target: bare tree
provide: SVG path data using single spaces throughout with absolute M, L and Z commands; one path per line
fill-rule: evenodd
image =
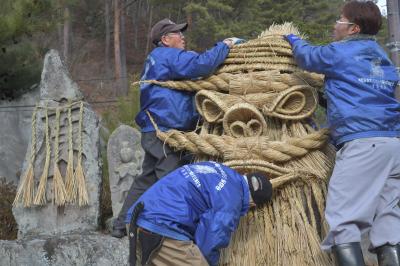
M 120 15 L 121 21 L 120 42 L 120 46 L 121 66 L 121 94 L 123 95 L 127 95 L 128 91 L 128 81 L 126 63 L 126 24 L 125 26 L 126 20 L 125 21 L 126 15 L 126 8 L 122 8 L 121 11 Z M 125 0 L 121 1 L 125 6 Z
M 110 15 L 110 0 L 105 0 L 105 47 L 105 73 L 107 78 L 110 77 L 111 72 L 110 57 L 110 42 L 111 38 L 110 25 L 111 16 Z
M 152 25 L 153 21 L 152 23 L 153 11 L 153 4 L 152 6 L 149 2 L 149 9 L 150 9 L 149 13 L 150 13 L 149 15 L 148 30 L 147 32 L 149 33 L 151 29 Z M 150 34 L 148 34 L 146 46 L 145 55 L 147 55 L 149 51 L 150 47 Z
M 65 5 L 64 10 L 64 16 L 63 23 L 64 21 L 63 30 L 63 55 L 65 63 L 68 65 L 68 63 L 70 55 L 70 49 L 71 41 L 70 37 L 71 33 L 71 17 L 70 10 L 68 6 L 69 5 Z
M 120 41 L 120 31 L 121 25 L 120 27 L 121 20 L 120 16 L 121 12 L 120 5 L 120 0 L 114 0 L 114 56 L 115 68 L 116 88 L 117 95 L 121 95 L 121 91 L 120 80 L 122 76 L 121 56 Z

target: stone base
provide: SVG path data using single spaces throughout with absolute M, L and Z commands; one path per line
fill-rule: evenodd
M 59 266 L 80 265 L 94 265 L 99 266 L 122 265 L 128 265 L 128 238 L 126 237 L 119 239 L 96 232 L 84 234 L 80 234 L 62 235 L 44 238 L 30 239 L 25 239 L 13 241 L 8 241 L 4 240 L 0 241 L 0 265 L 7 266 L 34 266 L 55 265 Z

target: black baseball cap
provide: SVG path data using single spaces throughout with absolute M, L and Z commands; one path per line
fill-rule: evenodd
M 256 205 L 261 205 L 271 200 L 273 192 L 272 185 L 267 176 L 264 174 L 260 172 L 252 172 L 254 173 L 247 174 L 246 177 L 248 181 L 249 189 L 253 200 Z
M 162 36 L 168 33 L 181 31 L 182 32 L 186 30 L 188 26 L 188 23 L 177 24 L 167 18 L 164 19 L 158 22 L 152 27 L 150 35 L 152 43 L 156 45 L 157 45 L 159 41 L 160 41 Z

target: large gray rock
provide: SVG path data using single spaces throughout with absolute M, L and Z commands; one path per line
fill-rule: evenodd
M 0 128 L 0 177 L 5 177 L 8 182 L 14 182 L 17 186 L 22 167 L 22 166 L 27 148 L 31 135 L 31 118 L 33 111 L 33 106 L 39 101 L 39 87 L 35 86 L 33 90 L 25 94 L 19 99 L 12 101 L 0 101 L 0 120 L 2 124 Z
M 63 63 L 57 51 L 55 50 L 51 50 L 45 55 L 44 65 L 41 77 L 40 100 L 53 100 L 59 102 L 66 99 L 81 99 L 83 98 L 82 94 L 79 89 L 78 85 L 70 78 L 70 75 L 66 67 Z
M 90 233 L 85 234 L 72 234 L 55 236 L 50 238 L 45 238 L 27 239 L 15 241 L 0 241 L 0 265 L 5 266 L 45 266 L 50 265 L 65 266 L 76 265 L 95 266 L 127 265 L 128 257 L 128 238 L 119 239 L 98 233 Z
M 70 79 L 66 68 L 62 66 L 61 60 L 57 52 L 53 50 L 46 55 L 40 88 L 41 92 L 40 106 L 54 108 L 48 112 L 50 129 L 51 149 L 51 156 L 46 193 L 47 205 L 29 208 L 19 207 L 13 207 L 13 213 L 18 225 L 18 238 L 41 235 L 47 236 L 61 233 L 93 231 L 97 229 L 99 222 L 101 184 L 102 180 L 101 169 L 101 161 L 99 145 L 99 121 L 97 116 L 88 104 L 84 104 L 83 115 L 82 136 L 83 166 L 89 199 L 89 205 L 85 207 L 79 207 L 75 205 L 56 206 L 52 204 L 53 194 L 52 189 L 53 185 L 54 143 L 56 132 L 55 107 L 66 107 L 65 98 L 73 102 L 79 101 L 81 97 L 77 87 Z M 44 108 L 39 108 L 37 116 L 36 145 L 36 156 L 34 167 L 35 185 L 36 189 L 43 171 L 46 154 L 45 129 L 45 113 Z M 68 113 L 65 109 L 61 112 L 60 119 L 58 166 L 64 178 L 68 157 Z M 76 167 L 79 147 L 78 129 L 80 113 L 79 103 L 72 108 L 74 167 Z M 22 173 L 26 171 L 31 156 L 30 143 L 26 156 Z M 52 95 L 55 99 L 48 99 Z
M 116 218 L 122 206 L 131 185 L 135 177 L 140 174 L 142 170 L 141 166 L 143 161 L 144 153 L 140 143 L 140 133 L 135 129 L 126 125 L 121 125 L 112 133 L 109 139 L 107 149 L 107 156 L 109 171 L 109 177 L 113 215 Z

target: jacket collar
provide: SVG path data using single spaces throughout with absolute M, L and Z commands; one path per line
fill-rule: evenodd
M 354 35 L 350 35 L 346 37 L 342 40 L 340 41 L 343 42 L 357 40 L 371 40 L 376 41 L 376 39 L 374 35 L 362 34 L 356 34 Z

